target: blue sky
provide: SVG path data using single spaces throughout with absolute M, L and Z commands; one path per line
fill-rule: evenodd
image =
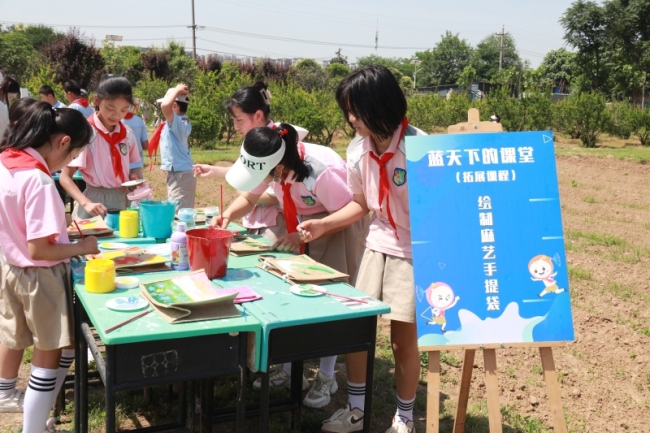
M 415 52 L 432 48 L 447 29 L 458 34 L 474 45 L 491 33 L 500 33 L 502 25 L 513 35 L 522 58 L 530 60 L 533 67 L 537 67 L 547 52 L 563 46 L 563 31 L 558 21 L 573 0 L 398 0 L 327 0 L 194 0 L 196 24 L 205 28 L 197 31 L 197 54 L 217 52 L 249 56 L 278 58 L 309 57 L 319 60 L 334 58 L 337 48 L 352 63 L 359 57 L 375 53 L 375 33 L 379 33 L 378 55 L 388 57 L 411 57 Z M 117 45 L 160 46 L 171 38 L 192 47 L 191 30 L 191 0 L 112 0 L 108 2 L 72 0 L 53 2 L 49 0 L 0 0 L 0 24 L 6 25 L 18 22 L 47 24 L 65 32 L 69 26 L 75 26 L 101 44 L 106 34 L 122 35 L 125 40 Z

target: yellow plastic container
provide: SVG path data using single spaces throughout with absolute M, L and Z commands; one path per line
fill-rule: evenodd
M 115 278 L 116 276 L 115 265 L 112 260 L 104 259 L 95 259 L 87 262 L 85 269 L 85 290 L 94 293 L 107 293 L 115 290 Z
M 139 225 L 138 212 L 131 210 L 124 210 L 120 212 L 119 220 L 120 226 L 119 235 L 123 238 L 134 238 L 138 237 Z

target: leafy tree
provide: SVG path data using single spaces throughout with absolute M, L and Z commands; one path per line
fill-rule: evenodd
M 466 66 L 463 70 L 459 76 L 457 83 L 460 88 L 466 91 L 470 91 L 470 86 L 475 82 L 477 77 L 477 73 L 475 69 L 471 66 Z
M 34 97 L 38 97 L 39 88 L 43 85 L 47 85 L 51 86 L 57 99 L 65 102 L 64 92 L 62 86 L 57 81 L 56 73 L 53 67 L 48 64 L 43 64 L 40 68 L 36 70 L 32 76 L 21 82 L 22 86 L 27 88 Z
M 341 80 L 347 76 L 352 72 L 349 67 L 343 64 L 339 63 L 330 63 L 326 69 L 327 79 L 327 83 L 326 87 L 330 92 L 334 93 Z
M 578 0 L 570 6 L 559 21 L 565 31 L 564 38 L 569 46 L 577 49 L 576 63 L 591 82 L 591 89 L 598 89 L 605 82 L 607 73 L 605 60 L 608 41 L 606 29 L 606 14 L 604 8 L 592 1 Z
M 30 76 L 38 62 L 38 54 L 31 44 L 29 40 L 23 32 L 14 31 L 0 34 L 0 69 L 9 74 L 13 75 L 20 81 Z
M 329 61 L 330 66 L 332 64 L 341 64 L 347 66 L 348 66 L 348 57 L 346 56 L 341 56 L 340 54 L 333 58 Z
M 641 108 L 636 108 L 631 110 L 630 122 L 631 124 L 631 130 L 632 134 L 638 137 L 643 147 L 644 146 L 650 146 L 650 110 L 645 109 Z
M 611 0 L 604 3 L 604 8 L 606 19 L 606 28 L 613 59 L 613 68 L 618 72 L 627 65 L 631 66 L 632 70 L 624 71 L 621 75 L 624 85 L 633 90 L 641 90 L 642 100 L 642 107 L 644 101 L 648 75 L 650 71 L 650 0 Z M 634 81 L 640 81 L 640 86 L 634 86 Z
M 572 79 L 576 73 L 576 58 L 577 54 L 569 51 L 561 47 L 560 49 L 549 51 L 545 56 L 539 68 L 544 68 L 546 78 L 550 80 L 553 84 L 553 86 L 563 88 L 570 87 Z
M 197 62 L 185 50 L 185 48 L 182 44 L 175 41 L 170 41 L 165 50 L 169 57 L 169 70 L 167 80 L 171 83 L 185 83 L 191 86 L 198 71 Z
M 418 81 L 423 86 L 451 84 L 457 83 L 459 77 L 464 68 L 470 64 L 472 53 L 472 48 L 466 40 L 462 39 L 457 35 L 447 31 L 433 49 L 415 54 L 423 62 L 420 66 L 422 69 L 418 76 Z
M 599 136 L 610 128 L 610 112 L 607 108 L 605 99 L 602 95 L 592 92 L 583 92 L 560 102 L 554 110 L 554 122 L 557 130 L 570 134 L 572 138 L 580 138 L 584 147 L 591 148 L 596 146 Z
M 198 59 L 197 64 L 200 70 L 204 72 L 220 72 L 222 67 L 222 62 L 214 55 L 211 54 L 207 56 Z
M 105 61 L 104 72 L 120 75 L 126 77 L 132 83 L 136 83 L 141 79 L 144 69 L 141 58 L 141 52 L 139 48 L 134 46 L 123 46 L 115 47 L 109 42 L 105 42 L 102 51 Z
M 394 69 L 399 71 L 406 76 L 412 76 L 414 71 L 414 65 L 410 64 L 411 59 L 403 58 L 390 58 L 373 55 L 357 58 L 357 63 L 360 68 L 362 67 L 375 65 L 387 67 L 389 69 Z
M 322 89 L 326 86 L 327 77 L 326 73 L 322 66 L 312 59 L 303 59 L 295 63 L 297 64 L 290 69 L 289 76 L 294 82 L 307 91 L 311 91 L 317 89 Z
M 77 80 L 83 88 L 91 90 L 94 84 L 98 82 L 102 72 L 105 63 L 104 59 L 99 50 L 94 47 L 94 40 L 90 39 L 88 43 L 84 42 L 85 37 L 76 29 L 72 29 L 64 37 L 56 39 L 48 45 L 44 47 L 42 51 L 48 62 L 55 66 L 55 70 L 58 82 L 62 83 L 72 79 Z
M 55 31 L 53 28 L 42 25 L 32 26 L 24 26 L 20 25 L 12 27 L 14 31 L 20 31 L 27 37 L 34 49 L 38 50 L 51 43 L 56 39 L 64 37 L 65 34 Z
M 154 48 L 150 48 L 141 54 L 141 59 L 144 69 L 148 74 L 150 79 L 159 78 L 165 80 L 167 79 L 169 72 L 169 61 L 170 57 L 169 54 L 161 50 Z
M 476 70 L 478 81 L 493 81 L 499 70 L 499 62 L 501 50 L 501 35 L 491 34 L 478 43 L 472 54 L 471 64 Z M 502 69 L 522 68 L 522 63 L 516 48 L 515 40 L 510 34 L 506 33 L 503 38 L 503 50 Z

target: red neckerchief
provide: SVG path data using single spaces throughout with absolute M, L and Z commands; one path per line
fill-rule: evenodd
M 285 217 L 285 222 L 288 234 L 297 232 L 298 221 L 297 210 L 295 203 L 291 196 L 291 189 L 292 183 L 286 182 L 284 178 L 280 182 L 283 193 L 283 209 Z M 298 151 L 301 160 L 304 160 L 305 152 L 303 143 L 299 142 L 298 145 Z M 300 253 L 303 254 L 305 247 L 305 243 L 300 246 Z
M 389 222 L 395 233 L 396 238 L 399 239 L 396 226 L 391 213 L 389 203 L 389 183 L 386 165 L 392 158 L 394 156 L 394 152 L 384 152 L 380 157 L 376 156 L 372 150 L 369 153 L 370 157 L 378 164 L 380 172 L 379 199 L 380 211 L 381 209 L 384 198 L 386 199 L 386 210 Z M 398 146 L 404 136 L 408 123 L 408 119 L 405 117 L 402 122 L 402 124 Z
M 118 146 L 126 139 L 127 131 L 125 126 L 120 120 L 119 125 L 119 133 L 115 132 L 108 134 L 95 125 L 95 116 L 90 116 L 87 120 L 104 139 L 109 144 L 110 148 L 112 164 L 115 177 L 121 179 L 121 183 L 127 182 L 126 181 L 122 164 L 122 156 Z
M 9 148 L 0 153 L 0 162 L 9 170 L 27 168 L 37 168 L 47 175 L 51 177 L 48 167 L 36 158 L 24 150 Z
M 125 116 L 124 120 L 128 120 L 134 117 L 134 113 L 130 112 L 128 112 Z
M 78 104 L 86 108 L 89 106 L 88 99 L 86 98 L 81 98 L 73 100 L 72 104 Z
M 159 145 L 161 134 L 163 129 L 166 124 L 166 121 L 164 121 L 159 124 L 154 133 L 150 141 L 147 149 L 150 160 L 150 171 L 152 170 L 153 166 L 156 161 L 156 156 Z

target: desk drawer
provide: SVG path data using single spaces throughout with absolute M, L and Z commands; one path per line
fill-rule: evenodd
M 337 354 L 341 354 L 367 350 L 369 343 L 375 340 L 376 330 L 376 316 L 369 316 L 360 318 L 342 320 L 273 329 L 269 335 L 269 359 L 274 360 L 279 357 L 296 356 L 322 351 L 338 351 Z
M 166 377 L 177 379 L 182 377 L 193 378 L 205 377 L 208 375 L 226 373 L 230 371 L 239 371 L 239 337 L 226 334 L 204 336 L 136 343 L 107 346 L 107 363 L 113 363 L 115 374 L 115 383 L 122 384 L 144 380 L 164 382 Z

